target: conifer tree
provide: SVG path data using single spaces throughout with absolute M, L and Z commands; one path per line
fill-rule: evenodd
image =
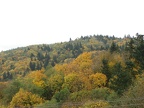
M 118 47 L 115 42 L 112 42 L 110 49 L 110 52 L 113 53 L 113 52 L 118 50 Z
M 102 62 L 103 66 L 102 67 L 102 73 L 106 75 L 107 77 L 107 82 L 109 82 L 109 80 L 111 77 L 111 73 L 109 68 L 108 61 L 107 59 L 103 59 Z

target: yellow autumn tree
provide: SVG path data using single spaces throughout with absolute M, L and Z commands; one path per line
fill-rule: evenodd
M 56 91 L 60 91 L 60 90 L 64 81 L 63 75 L 56 74 L 56 75 L 50 77 L 48 81 L 48 85 L 55 94 Z
M 44 99 L 43 99 L 37 95 L 33 94 L 30 92 L 28 92 L 22 89 L 20 89 L 18 93 L 16 93 L 14 97 L 13 97 L 11 102 L 10 103 L 10 108 L 14 108 L 18 107 L 22 108 L 27 107 L 28 108 L 33 106 L 37 104 L 43 103 L 44 101 Z
M 78 67 L 78 71 L 76 72 L 82 73 L 86 75 L 89 75 L 93 73 L 92 68 L 92 57 L 91 59 L 92 53 L 90 52 L 84 52 L 84 53 L 78 56 L 72 63 L 72 65 L 73 63 L 75 67 L 72 68 Z
M 64 77 L 64 81 L 63 88 L 68 88 L 70 92 L 76 92 L 82 90 L 87 90 L 91 88 L 91 87 L 86 77 L 84 76 L 79 75 L 81 74 L 72 73 L 70 74 L 68 74 L 68 75 Z
M 68 75 L 68 74 L 73 72 L 74 73 L 79 73 L 80 75 L 80 73 L 85 75 L 89 75 L 93 73 L 92 66 L 92 62 L 93 64 L 92 60 L 91 55 L 92 57 L 92 53 L 90 52 L 84 52 L 83 54 L 79 55 L 76 59 L 71 62 L 67 64 L 66 63 L 62 65 L 59 64 L 55 66 L 55 68 L 58 72 L 62 72 L 66 75 Z
M 41 70 L 34 71 L 29 74 L 28 74 L 27 78 L 31 78 L 33 81 L 33 83 L 39 87 L 45 87 L 46 85 L 45 81 L 47 77 L 44 73 L 44 70 L 43 69 Z
M 65 73 L 66 75 L 68 72 L 67 73 L 68 69 L 68 64 L 64 63 L 66 64 L 56 64 L 54 68 L 55 68 L 56 71 Z
M 100 87 L 101 87 L 105 86 L 107 79 L 106 75 L 105 75 L 101 73 L 95 73 L 97 74 L 93 74 L 89 76 L 89 79 L 93 89 Z

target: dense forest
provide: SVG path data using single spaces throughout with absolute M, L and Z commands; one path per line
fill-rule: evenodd
M 30 45 L 32 46 L 22 47 L 18 48 L 0 52 L 0 107 L 5 108 L 9 107 L 10 108 L 21 107 L 28 108 L 32 107 L 39 108 L 92 108 L 119 108 L 123 107 L 128 108 L 140 108 L 144 107 L 144 65 L 144 44 L 143 35 L 137 34 L 136 36 L 132 36 L 128 35 L 120 38 L 113 36 L 94 35 L 90 36 L 82 36 L 74 40 L 70 38 L 68 42 L 63 42 L 52 44 Z

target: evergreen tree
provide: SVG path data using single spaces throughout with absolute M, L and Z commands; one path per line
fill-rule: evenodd
M 11 81 L 13 79 L 13 75 L 14 74 L 10 73 L 9 78 Z
M 37 57 L 39 61 L 43 60 L 44 58 L 43 54 L 39 52 L 38 51 Z
M 140 67 L 143 71 L 144 67 L 144 42 L 143 37 L 144 35 L 141 35 L 137 34 L 137 37 L 133 39 L 131 39 L 128 45 L 128 51 L 130 54 L 130 58 L 134 58 L 135 60 L 135 65 L 136 63 L 139 67 L 140 65 Z
M 138 42 L 136 43 L 138 43 L 135 49 L 134 56 L 134 57 L 138 62 L 141 68 L 144 69 L 144 43 L 143 39 L 139 40 L 137 39 Z
M 30 56 L 30 57 L 32 61 L 35 56 L 32 52 Z
M 55 55 L 53 55 L 53 62 L 57 63 L 57 56 Z
M 110 77 L 111 79 L 111 74 L 108 63 L 108 60 L 104 59 L 102 61 L 103 66 L 102 67 L 102 73 L 106 75 L 107 77 L 107 82 L 109 82 Z
M 115 42 L 112 42 L 110 49 L 111 54 L 112 53 L 118 50 L 118 47 Z
M 92 45 L 90 45 L 90 50 L 93 51 L 94 49 Z
M 55 67 L 53 66 L 55 66 L 55 62 L 53 61 L 51 61 L 51 66 Z
M 70 38 L 69 42 L 71 42 L 73 40 Z
M 42 66 L 40 62 L 37 62 L 37 65 L 36 70 L 41 70 Z
M 111 78 L 109 83 L 109 87 L 119 94 L 120 95 L 130 86 L 132 82 L 132 78 L 130 72 L 128 71 L 126 71 L 122 68 L 121 63 L 116 63 L 113 67 L 112 71 L 113 75 L 112 73 L 112 78 Z
M 4 71 L 3 76 L 3 80 L 6 80 L 7 79 L 7 75 Z
M 7 79 L 9 79 L 10 74 L 9 70 L 6 74 L 7 74 Z
M 33 62 L 31 61 L 29 65 L 31 70 L 34 71 L 36 67 L 36 66 L 35 62 Z
M 45 56 L 44 67 L 46 68 L 48 64 L 50 61 L 50 56 L 47 52 Z
M 134 53 L 135 48 L 134 45 L 134 40 L 131 38 L 129 43 L 126 43 L 126 51 L 128 51 L 130 55 L 130 58 L 132 58 Z

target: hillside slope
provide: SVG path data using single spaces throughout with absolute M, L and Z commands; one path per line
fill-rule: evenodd
M 3 79 L 11 79 L 11 77 L 14 76 L 20 75 L 24 76 L 29 72 L 35 70 L 39 70 L 43 68 L 45 68 L 49 65 L 50 65 L 54 66 L 55 64 L 60 63 L 68 62 L 75 58 L 82 53 L 96 50 L 108 50 L 112 43 L 113 42 L 117 43 L 117 44 L 123 51 L 125 43 L 128 41 L 128 38 L 123 39 L 119 38 L 104 36 L 100 35 L 94 36 L 87 36 L 83 37 L 83 35 L 81 38 L 74 40 L 69 39 L 71 40 L 68 42 L 63 42 L 59 43 L 51 44 L 34 45 L 21 48 L 11 49 L 13 50 L 5 51 L 0 53 L 0 75 L 2 80 L 4 75 L 8 77 Z
M 97 36 L 93 36 L 86 36 L 75 40 L 71 40 L 71 38 L 69 42 L 64 42 L 47 45 L 46 44 L 29 46 L 27 47 L 19 48 L 3 52 L 0 53 L 0 72 L 1 76 L 0 83 L 0 105 L 3 105 L 7 107 L 34 107 L 32 106 L 41 107 L 54 106 L 63 108 L 68 107 L 106 107 L 104 106 L 111 107 L 115 106 L 119 107 L 124 105 L 119 103 L 119 99 L 123 99 L 124 97 L 131 96 L 132 98 L 132 91 L 137 90 L 141 91 L 144 89 L 139 86 L 134 86 L 136 82 L 143 82 L 144 62 L 144 43 L 143 38 L 138 37 L 134 38 L 127 37 L 123 38 L 119 38 L 99 35 Z M 123 104 L 128 104 L 133 101 L 129 101 Z M 138 97 L 137 100 L 142 97 Z

